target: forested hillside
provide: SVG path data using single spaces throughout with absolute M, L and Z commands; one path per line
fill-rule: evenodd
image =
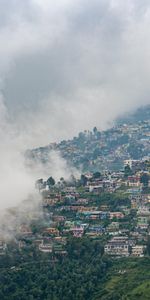
M 150 262 L 149 258 L 123 258 L 119 260 L 113 260 L 103 255 L 103 249 L 102 245 L 99 241 L 83 238 L 82 240 L 71 238 L 67 246 L 68 252 L 68 256 L 63 258 L 57 257 L 54 261 L 52 256 L 47 254 L 45 255 L 39 256 L 33 251 L 28 251 L 28 254 L 22 254 L 22 262 L 17 260 L 17 253 L 14 253 L 13 261 L 10 262 L 9 256 L 4 263 L 1 259 L 0 286 L 0 299 L 7 300 L 34 300 L 90 300 L 132 300 L 136 299 L 145 300 L 150 298 Z M 13 262 L 15 266 L 12 265 Z

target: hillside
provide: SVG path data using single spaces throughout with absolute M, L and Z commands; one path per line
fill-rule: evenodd
M 48 144 L 48 146 L 26 151 L 27 158 L 35 162 L 39 160 L 45 163 L 48 161 L 51 150 L 58 151 L 61 155 L 69 164 L 81 169 L 84 171 L 100 171 L 108 169 L 113 171 L 122 169 L 124 164 L 124 160 L 131 159 L 136 159 L 134 160 L 145 158 L 149 155 L 149 149 L 150 115 L 150 106 L 140 109 L 133 115 L 123 119 L 117 123 L 114 127 L 104 131 L 100 131 L 95 127 L 92 131 L 88 131 L 80 132 L 77 137 L 70 140 L 64 140 L 59 143 Z
M 36 251 L 32 257 L 31 256 L 30 252 L 24 251 L 23 258 L 28 255 L 28 260 L 26 261 L 19 262 L 18 255 L 16 252 L 16 262 L 14 257 L 13 259 L 16 267 L 1 268 L 0 281 L 0 295 L 1 299 L 6 300 L 10 299 L 15 300 L 37 299 L 42 300 L 86 300 L 137 300 L 135 299 L 144 300 L 149 299 L 150 293 L 150 262 L 149 258 L 124 258 L 120 260 L 111 260 L 106 257 L 102 257 L 100 241 L 93 241 L 73 239 L 69 242 L 67 247 L 69 252 L 68 257 L 62 259 L 54 260 L 47 254 L 38 257 Z
M 39 160 L 46 164 L 50 156 L 55 161 L 55 157 L 50 154 L 52 150 L 58 151 L 69 163 L 87 170 L 110 167 L 109 172 L 88 172 L 78 177 L 72 176 L 69 180 L 62 176 L 59 180 L 53 178 L 52 171 L 49 167 L 49 176 L 46 180 L 40 177 L 35 181 L 36 195 L 32 198 L 32 194 L 20 207 L 14 207 L 6 212 L 1 228 L 0 251 L 0 299 L 7 300 L 31 300 L 36 299 L 43 300 L 132 300 L 136 299 L 145 300 L 150 298 L 150 192 L 150 161 L 146 160 L 149 154 L 149 140 L 150 124 L 149 119 L 115 126 L 107 131 L 100 132 L 95 127 L 92 132 L 86 131 L 71 140 L 28 151 L 28 159 L 35 163 Z M 130 162 L 132 166 L 126 165 L 122 172 L 110 172 L 111 167 L 122 168 L 124 159 L 133 158 L 139 160 Z M 6 223 L 9 219 L 11 226 Z
M 126 115 L 121 117 L 117 119 L 117 123 L 120 124 L 127 123 L 125 122 L 132 123 L 133 123 L 141 121 L 146 121 L 150 120 L 150 105 L 149 105 L 145 107 L 143 107 L 143 106 L 139 108 L 134 112 L 136 113 L 126 114 Z

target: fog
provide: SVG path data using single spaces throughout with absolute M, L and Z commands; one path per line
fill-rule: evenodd
M 30 170 L 25 167 L 23 154 L 26 149 L 45 145 L 51 142 L 71 137 L 84 129 L 90 129 L 96 126 L 100 129 L 109 128 L 120 114 L 131 112 L 142 105 L 149 104 L 150 86 L 149 82 L 150 74 L 150 62 L 149 58 L 150 48 L 150 1 L 133 0 L 129 1 L 117 0 L 94 0 L 90 2 L 83 0 L 63 0 L 54 2 L 49 0 L 0 0 L 0 92 L 1 96 L 0 105 L 0 137 L 1 141 L 0 154 L 1 171 L 0 176 L 0 205 L 1 209 L 17 204 L 28 196 L 34 190 L 34 180 L 44 174 L 45 170 L 40 169 Z M 54 158 L 45 175 L 63 176 L 69 172 L 66 163 L 60 157 Z

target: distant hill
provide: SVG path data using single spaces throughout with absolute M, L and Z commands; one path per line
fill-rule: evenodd
M 104 131 L 99 131 L 95 126 L 92 131 L 87 131 L 81 132 L 75 137 L 69 140 L 64 140 L 59 143 L 54 143 L 47 146 L 27 151 L 27 158 L 35 163 L 40 160 L 42 162 L 46 164 L 49 160 L 50 156 L 52 150 L 58 151 L 63 158 L 72 166 L 78 168 L 83 171 L 101 171 L 105 170 L 116 171 L 121 170 L 124 166 L 124 160 L 133 159 L 140 159 L 149 157 L 150 129 L 150 106 L 139 108 L 134 114 L 118 119 L 114 127 Z
M 139 108 L 133 113 L 122 116 L 117 119 L 117 124 L 129 123 L 133 123 L 141 121 L 145 121 L 150 120 L 150 105 L 148 105 L 143 107 L 143 106 Z

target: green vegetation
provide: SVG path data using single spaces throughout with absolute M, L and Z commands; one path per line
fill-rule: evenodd
M 0 283 L 0 299 L 7 300 L 34 300 L 85 300 L 131 300 L 138 299 L 145 300 L 150 298 L 150 260 L 148 257 L 142 258 L 125 258 L 118 260 L 113 260 L 103 255 L 103 247 L 101 242 L 97 240 L 91 240 L 85 237 L 80 239 L 70 237 L 66 246 L 68 252 L 68 256 L 54 258 L 52 254 L 43 254 L 39 256 L 33 255 L 33 249 L 27 250 L 28 254 L 22 253 L 23 262 L 14 260 L 15 265 L 10 265 L 6 267 L 6 260 L 4 267 L 1 262 Z M 14 254 L 14 256 L 19 254 Z
M 107 273 L 104 283 L 100 286 L 98 291 L 93 298 L 93 300 L 132 300 L 139 299 L 143 300 L 150 299 L 150 258 L 130 259 L 125 258 L 120 260 L 114 260 L 111 267 Z
M 57 260 L 53 258 L 51 254 L 46 254 L 42 257 L 34 258 L 23 263 L 19 263 L 14 267 L 4 268 L 6 269 L 1 268 L 0 279 L 0 299 L 24 300 L 27 299 L 58 299 L 62 300 L 91 299 L 94 292 L 97 286 L 105 275 L 106 270 L 109 263 L 102 259 L 103 249 L 100 242 L 91 240 L 84 238 L 82 240 L 71 238 L 67 244 L 68 256 L 63 258 L 58 257 Z

